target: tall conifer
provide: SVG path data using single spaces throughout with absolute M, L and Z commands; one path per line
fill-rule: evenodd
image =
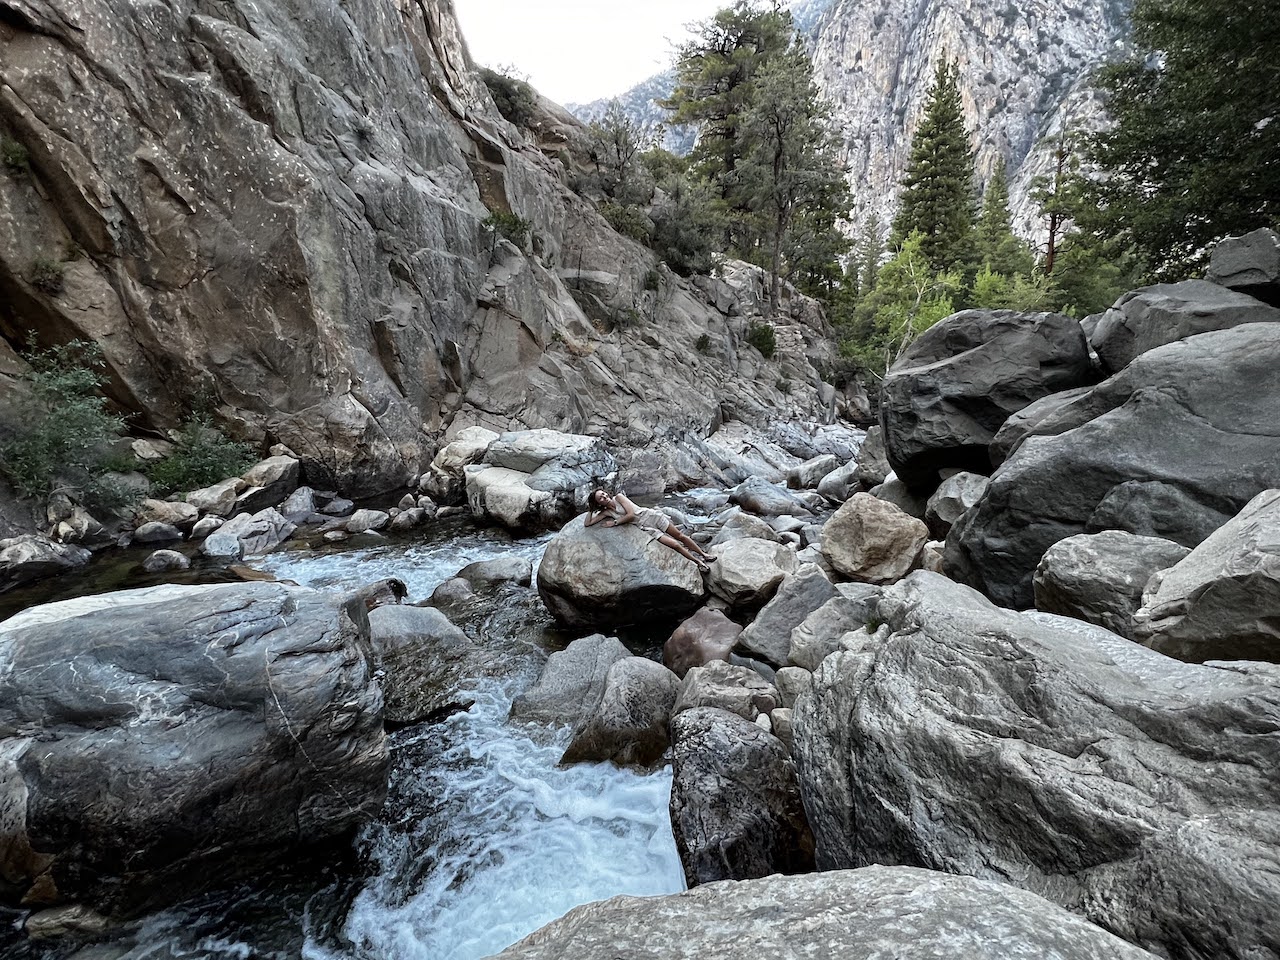
M 958 82 L 958 67 L 954 61 L 941 60 L 928 96 L 923 118 L 914 134 L 908 166 L 902 182 L 899 211 L 893 223 L 892 245 L 898 247 L 914 230 L 922 234 L 922 252 L 935 269 L 945 270 L 963 260 L 974 222 L 973 157 L 964 125 Z

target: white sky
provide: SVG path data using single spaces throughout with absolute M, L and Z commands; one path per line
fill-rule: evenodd
M 633 3 L 614 0 L 454 0 L 457 16 L 473 57 L 479 64 L 491 67 L 514 65 L 542 94 L 559 103 L 586 102 L 623 93 L 632 86 L 670 66 L 674 46 L 687 38 L 686 23 L 705 20 L 729 0 L 639 0 Z

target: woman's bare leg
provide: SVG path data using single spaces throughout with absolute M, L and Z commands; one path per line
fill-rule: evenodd
M 711 555 L 706 553 L 700 546 L 673 523 L 667 529 L 666 534 L 680 542 L 689 550 L 696 552 L 697 556 L 703 559 L 714 559 Z
M 705 566 L 705 560 L 700 556 L 694 554 L 679 541 L 669 534 L 663 534 L 658 537 L 658 541 L 679 553 L 686 558 L 699 565 L 700 567 Z

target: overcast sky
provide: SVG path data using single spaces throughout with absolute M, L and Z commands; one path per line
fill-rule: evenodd
M 584 102 L 617 95 L 670 65 L 673 46 L 686 38 L 685 24 L 704 19 L 726 4 L 728 0 L 643 0 L 636 4 L 607 0 L 454 0 L 464 36 L 476 61 L 485 67 L 514 66 L 542 93 L 558 103 Z

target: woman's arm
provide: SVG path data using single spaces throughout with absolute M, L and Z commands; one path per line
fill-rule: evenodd
M 584 527 L 588 527 L 597 523 L 604 519 L 604 514 L 595 510 L 594 508 L 588 508 L 587 516 L 584 522 Z

